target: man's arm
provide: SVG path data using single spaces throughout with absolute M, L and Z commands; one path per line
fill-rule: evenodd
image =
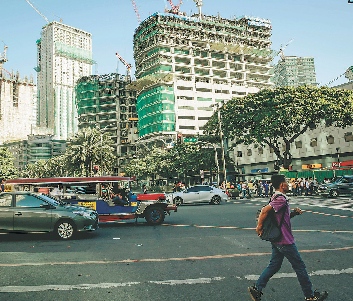
M 292 218 L 297 215 L 301 215 L 303 212 L 300 208 L 296 207 L 298 208 L 294 208 L 292 212 L 290 214 L 290 218 Z
M 257 224 L 256 231 L 259 237 L 260 236 L 261 236 L 263 232 L 263 223 L 266 218 L 271 210 L 274 210 L 272 206 L 268 204 L 264 207 L 262 209 L 259 216 Z

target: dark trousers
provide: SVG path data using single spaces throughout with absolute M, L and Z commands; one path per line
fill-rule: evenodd
M 272 254 L 271 259 L 269 264 L 262 273 L 259 278 L 256 284 L 257 289 L 261 291 L 265 288 L 267 283 L 272 276 L 280 270 L 284 257 L 288 259 L 291 264 L 293 269 L 296 273 L 300 285 L 305 297 L 309 297 L 313 295 L 312 286 L 309 276 L 306 270 L 306 267 L 299 253 L 295 244 L 289 245 L 280 245 L 272 244 Z

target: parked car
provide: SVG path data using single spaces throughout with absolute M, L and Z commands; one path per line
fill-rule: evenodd
M 227 201 L 228 195 L 221 189 L 210 186 L 204 185 L 197 185 L 188 188 L 184 191 L 172 193 L 170 196 L 172 198 L 174 205 L 179 205 L 188 203 L 207 202 L 211 204 L 219 204 L 223 201 Z
M 0 194 L 0 231 L 13 232 L 52 232 L 61 239 L 71 239 L 77 232 L 90 231 L 95 231 L 98 227 L 98 215 L 96 211 L 82 206 L 73 206 L 57 200 L 47 195 L 29 192 L 6 192 Z
M 327 194 L 331 197 L 337 197 L 341 195 L 352 195 L 353 193 L 353 175 L 343 175 L 345 176 L 338 177 L 334 182 L 326 184 L 320 184 L 318 188 L 318 192 L 321 194 Z

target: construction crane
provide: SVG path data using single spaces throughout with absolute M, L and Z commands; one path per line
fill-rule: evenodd
M 173 0 L 169 0 L 169 2 L 172 8 L 170 12 L 174 14 L 179 14 L 179 10 L 181 5 L 183 2 L 182 0 L 179 0 L 179 4 L 178 5 L 174 5 L 172 1 Z
M 127 73 L 129 76 L 131 71 L 132 65 L 128 63 L 121 57 L 119 53 L 116 52 L 116 57 L 124 64 L 127 69 Z
M 287 43 L 287 44 L 283 46 L 282 44 L 279 51 L 277 54 L 277 55 L 279 54 L 281 59 L 283 60 L 285 59 L 284 52 L 285 48 L 294 40 L 292 39 L 288 42 Z
M 141 24 L 141 19 L 136 3 L 134 0 L 131 0 L 133 7 L 139 24 L 140 22 Z
M 195 2 L 199 12 L 199 16 L 201 19 L 202 15 L 202 10 L 203 0 L 192 0 Z
M 0 76 L 1 76 L 3 68 L 3 64 L 8 61 L 7 58 L 6 54 L 8 47 L 9 46 L 4 45 L 4 50 L 2 54 L 0 54 Z
M 29 0 L 25 0 L 40 16 L 42 16 L 47 23 L 51 23 L 50 22 L 47 17 L 40 12 Z

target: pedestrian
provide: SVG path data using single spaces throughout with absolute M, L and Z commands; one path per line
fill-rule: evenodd
M 5 180 L 6 179 L 2 178 L 0 180 L 0 192 L 5 192 Z
M 291 213 L 289 206 L 289 201 L 286 195 L 289 189 L 289 186 L 285 179 L 284 175 L 277 175 L 279 174 L 271 176 L 271 181 L 275 191 L 270 203 L 263 208 L 259 216 L 256 231 L 259 236 L 261 236 L 263 229 L 263 222 L 267 216 L 271 211 L 275 213 L 276 219 L 279 225 L 283 216 L 283 222 L 281 227 L 282 237 L 278 242 L 272 243 L 272 256 L 269 264 L 264 270 L 258 279 L 255 285 L 248 288 L 251 296 L 252 300 L 257 301 L 261 300 L 262 292 L 270 278 L 280 270 L 284 257 L 288 259 L 296 273 L 299 282 L 305 298 L 304 300 L 311 301 L 320 301 L 327 298 L 327 292 L 321 293 L 312 290 L 312 285 L 304 263 L 297 249 L 291 228 L 291 223 L 290 219 L 295 216 L 303 213 L 299 208 L 295 208 Z

